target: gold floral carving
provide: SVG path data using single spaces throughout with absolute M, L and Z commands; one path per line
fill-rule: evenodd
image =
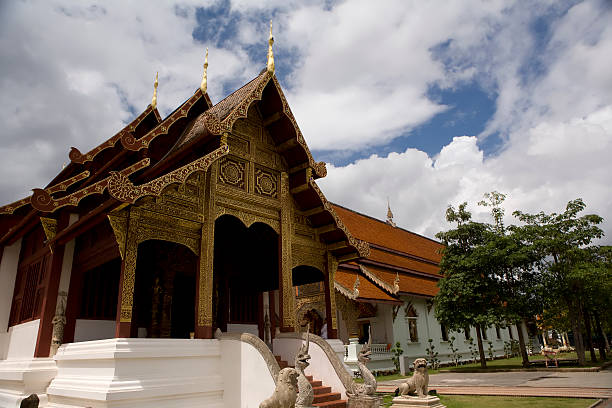
M 370 248 L 367 242 L 358 239 L 353 236 L 340 218 L 335 211 L 332 206 L 325 197 L 313 178 L 310 178 L 309 183 L 314 190 L 320 198 L 325 209 L 333 218 L 336 225 L 339 229 L 343 231 L 350 245 L 354 247 L 358 253 L 359 257 L 365 258 L 369 256 L 370 252 Z
M 263 90 L 270 81 L 274 83 L 283 104 L 283 112 L 292 123 L 297 140 L 304 150 L 308 158 L 309 166 L 314 170 L 317 177 L 325 177 L 327 173 L 325 163 L 323 162 L 315 162 L 306 144 L 279 84 L 274 74 L 266 71 L 254 79 L 255 83 L 252 87 L 252 90 L 246 95 L 242 99 L 232 110 L 226 117 L 221 120 L 213 111 L 205 112 L 203 118 L 204 125 L 210 133 L 219 135 L 225 132 L 231 132 L 235 123 L 240 119 L 247 117 L 249 108 L 252 103 L 262 99 Z
M 197 318 L 198 326 L 212 326 L 213 320 L 212 311 L 213 279 L 214 243 L 214 227 L 216 199 L 217 162 L 207 172 L 204 205 L 204 215 L 205 221 L 201 231 L 201 240 L 199 262 L 199 281 L 198 313 Z
M 237 218 L 248 228 L 254 223 L 259 222 L 267 225 L 271 227 L 276 233 L 280 233 L 280 224 L 279 220 L 268 217 L 264 215 L 254 213 L 244 208 L 240 209 L 233 206 L 235 208 L 219 205 L 221 206 L 217 206 L 215 219 L 216 219 L 224 215 L 231 215 Z
M 90 176 L 90 171 L 84 171 L 62 182 L 56 184 L 44 190 L 47 194 L 51 195 L 55 193 L 65 191 L 69 187 L 74 184 Z M 10 204 L 0 207 L 0 214 L 11 214 L 17 209 L 23 206 L 31 203 L 32 195 Z
M 34 189 L 34 193 L 31 201 L 33 207 L 37 210 L 44 212 L 53 212 L 60 208 L 69 205 L 77 206 L 82 199 L 93 194 L 102 194 L 107 188 L 109 184 L 110 176 L 73 193 L 64 197 L 57 199 L 53 199 L 51 195 L 45 190 L 39 189 Z M 150 159 L 146 158 L 120 171 L 121 175 L 126 177 L 131 174 L 146 167 L 150 164 Z
M 330 253 L 332 252 L 327 251 L 328 284 L 330 299 L 330 306 L 332 321 L 332 328 L 337 330 L 337 316 L 336 309 L 335 284 L 335 275 L 337 270 L 338 264 L 337 259 Z
M 121 297 L 120 322 L 131 322 L 132 316 L 135 278 L 138 244 L 138 230 L 140 214 L 132 209 L 129 213 L 128 229 L 127 234 L 127 240 L 125 250 L 125 255 L 123 260 Z
M 255 170 L 255 178 L 254 182 L 255 186 L 255 193 L 272 198 L 276 198 L 278 194 L 278 175 L 270 171 L 264 169 L 256 165 Z
M 242 189 L 246 189 L 247 179 L 246 169 L 247 165 L 244 161 L 236 159 L 232 157 L 224 157 L 219 164 L 219 182 Z
M 47 241 L 51 241 L 55 236 L 57 231 L 57 220 L 52 218 L 40 217 L 40 219 Z
M 121 259 L 125 259 L 126 238 L 128 225 L 127 210 L 121 210 L 123 211 L 108 214 L 107 216 L 114 233 L 118 246 L 121 258 Z
M 163 190 L 170 185 L 176 183 L 183 184 L 192 173 L 199 171 L 206 171 L 213 162 L 228 153 L 229 149 L 227 145 L 223 145 L 212 152 L 185 165 L 171 172 L 139 186 L 135 186 L 126 175 L 119 172 L 112 172 L 108 184 L 109 194 L 119 201 L 133 203 L 138 199 L 145 196 L 160 196 Z
M 125 132 L 120 139 L 123 147 L 129 150 L 136 151 L 148 147 L 149 145 L 156 137 L 167 134 L 171 126 L 181 118 L 187 117 L 191 108 L 200 98 L 204 97 L 207 101 L 209 108 L 211 105 L 207 94 L 203 94 L 199 88 L 198 89 L 193 96 L 189 98 L 186 102 L 177 109 L 172 114 L 141 138 L 137 139 L 130 133 Z
M 69 157 L 72 162 L 82 164 L 95 158 L 95 156 L 104 150 L 112 147 L 127 134 L 131 131 L 135 130 L 140 123 L 151 113 L 154 113 L 158 123 L 162 120 L 161 119 L 157 110 L 148 105 L 144 112 L 143 112 L 127 126 L 119 132 L 103 143 L 99 145 L 85 154 L 82 154 L 76 147 L 71 147 Z
M 282 172 L 280 178 L 281 212 L 281 259 L 282 291 L 283 320 L 281 324 L 285 327 L 295 327 L 295 306 L 294 308 L 295 297 L 292 280 L 292 249 L 291 245 L 292 233 L 292 198 L 289 191 L 289 182 L 287 172 Z

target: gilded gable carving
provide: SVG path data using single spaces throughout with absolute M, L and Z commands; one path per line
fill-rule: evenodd
M 278 197 L 278 173 L 256 166 L 255 169 L 255 192 L 258 194 L 269 197 L 276 198 Z
M 225 157 L 220 161 L 219 168 L 219 182 L 230 185 L 245 190 L 247 183 L 247 174 L 246 170 L 247 164 L 241 160 L 235 159 L 232 157 Z
M 235 136 L 231 134 L 228 138 L 228 143 L 231 153 L 246 158 L 247 158 L 249 154 L 249 141 L 243 139 Z

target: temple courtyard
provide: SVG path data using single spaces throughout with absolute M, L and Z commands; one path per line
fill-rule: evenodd
M 445 372 L 430 375 L 430 390 L 436 390 L 441 396 L 458 395 L 487 396 L 538 397 L 563 397 L 585 399 L 604 400 L 597 406 L 606 407 L 612 397 L 612 369 L 609 367 L 600 371 L 513 371 L 478 373 L 461 372 L 463 373 Z M 379 381 L 377 391 L 384 393 L 392 393 L 404 379 Z M 526 406 L 530 405 L 529 401 L 525 399 Z M 585 407 L 592 405 L 585 402 Z M 546 402 L 547 398 L 540 401 Z

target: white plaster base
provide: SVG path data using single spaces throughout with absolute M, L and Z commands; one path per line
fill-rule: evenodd
M 393 398 L 391 408 L 419 408 L 423 407 L 442 408 L 446 408 L 446 406 L 442 404 L 437 396 L 432 396 L 430 395 L 424 398 L 421 398 L 413 396 L 400 396 Z
M 147 407 L 188 408 L 193 407 L 208 407 L 223 408 L 223 383 L 221 375 L 221 354 L 219 341 L 214 339 L 124 339 L 120 338 L 62 345 L 55 357 L 58 371 L 47 391 L 49 402 L 48 407 L 59 408 L 89 407 L 93 408 L 130 407 L 136 408 Z
M 47 387 L 57 372 L 56 365 L 52 358 L 37 358 L 26 360 L 6 360 L 0 361 L 0 408 L 7 408 L 19 407 L 21 400 L 33 393 L 37 394 L 40 400 L 40 407 L 44 407 L 47 401 L 46 391 Z

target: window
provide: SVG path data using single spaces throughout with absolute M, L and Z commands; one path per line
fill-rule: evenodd
M 9 317 L 9 326 L 12 326 L 39 318 L 41 313 L 42 303 L 46 290 L 48 279 L 51 255 L 48 249 L 44 249 L 44 242 L 45 236 L 42 227 L 38 227 L 24 237 L 20 253 L 20 258 L 16 276 L 11 309 Z
M 512 341 L 514 339 L 513 335 L 512 328 L 511 326 L 508 326 L 509 336 Z
M 496 332 L 496 336 L 498 340 L 501 339 L 501 332 L 500 328 L 501 329 L 499 325 L 496 325 L 495 328 Z
M 121 267 L 121 261 L 119 257 L 113 260 L 83 273 L 83 286 L 81 294 L 81 303 L 78 318 L 83 319 L 114 320 L 116 315 L 119 282 Z
M 444 324 L 440 324 L 442 339 L 442 341 L 448 341 L 448 332 L 447 328 Z
M 465 340 L 469 340 L 471 339 L 470 326 L 466 326 L 464 329 Z
M 418 316 L 412 304 L 409 304 L 405 310 L 405 317 L 408 328 L 409 341 L 414 343 L 418 342 L 418 335 L 417 322 Z

